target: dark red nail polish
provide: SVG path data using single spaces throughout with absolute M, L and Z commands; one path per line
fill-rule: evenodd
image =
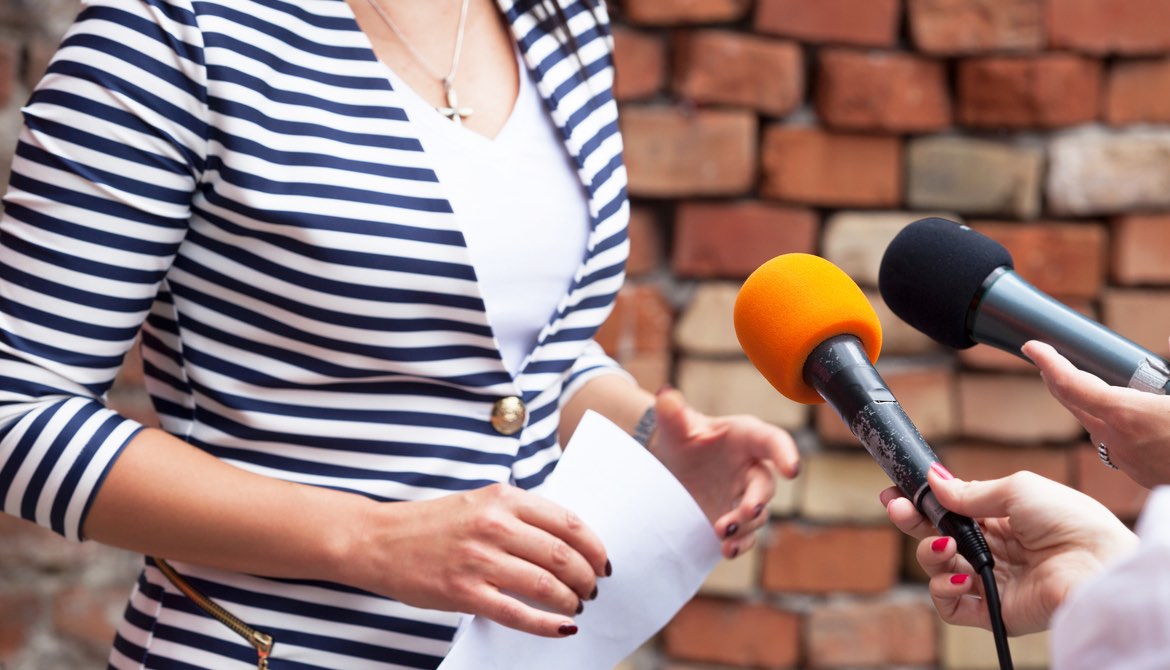
M 580 614 L 583 612 L 584 608 L 583 602 L 579 598 L 578 600 L 578 604 L 576 610 L 576 614 Z
M 733 559 L 737 557 L 739 553 L 739 548 L 734 546 L 729 557 Z
M 727 528 L 725 532 L 725 538 L 729 538 L 736 534 L 739 529 L 738 524 L 733 522 Z
M 969 576 L 968 574 L 955 574 L 950 577 L 950 582 L 955 585 L 961 585 L 965 584 L 968 580 Z
M 598 587 L 595 585 L 589 597 L 591 601 L 596 599 L 598 595 Z
M 946 549 L 949 539 L 948 537 L 940 537 L 932 542 L 930 546 L 931 546 L 932 551 L 941 552 Z
M 950 480 L 954 479 L 954 475 L 948 471 L 940 462 L 935 462 L 931 464 L 930 468 L 940 476 L 943 480 Z
M 558 629 L 558 633 L 563 636 L 571 636 L 577 634 L 579 628 L 575 625 L 569 624 L 562 624 Z
M 753 509 L 753 518 L 758 518 L 763 512 L 766 506 L 762 503 L 756 505 Z
M 613 570 L 611 562 L 607 559 L 605 567 L 605 576 L 610 577 L 612 574 Z

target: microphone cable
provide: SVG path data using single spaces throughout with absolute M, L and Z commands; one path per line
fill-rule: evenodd
M 987 564 L 980 570 L 984 591 L 985 600 L 996 648 L 999 665 L 1001 670 L 1013 670 L 1013 665 L 1006 628 L 1003 621 L 1000 598 L 992 564 Z
M 1014 670 L 1006 629 L 1002 616 L 1002 607 L 994 572 L 994 560 L 978 523 L 969 517 L 959 515 L 948 511 L 939 520 L 937 526 L 939 531 L 954 538 L 959 555 L 963 556 L 979 575 L 982 581 L 985 603 L 995 644 L 1000 670 Z

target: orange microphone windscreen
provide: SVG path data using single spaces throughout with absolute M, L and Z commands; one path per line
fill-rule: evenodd
M 755 270 L 747 279 L 738 294 L 734 309 L 734 326 L 741 346 L 750 360 L 769 382 L 788 399 L 807 404 L 824 402 L 818 392 L 804 380 L 803 371 L 806 360 L 815 348 L 828 339 L 837 335 L 850 334 L 859 338 L 870 361 L 876 363 L 882 344 L 881 326 L 872 306 L 856 283 L 843 271 L 827 260 L 810 254 L 790 253 L 773 258 Z

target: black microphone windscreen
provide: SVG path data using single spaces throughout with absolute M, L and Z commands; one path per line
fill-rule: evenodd
M 898 233 L 886 249 L 879 269 L 879 291 L 887 305 L 899 318 L 943 345 L 959 350 L 975 345 L 967 329 L 968 316 L 986 278 L 998 267 L 1014 268 L 1013 261 L 1007 249 L 994 240 L 965 226 L 941 218 L 931 217 L 911 223 Z

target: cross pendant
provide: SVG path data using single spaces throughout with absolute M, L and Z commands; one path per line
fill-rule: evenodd
M 468 107 L 460 107 L 458 103 L 458 98 L 452 83 L 448 80 L 443 80 L 446 102 L 447 106 L 437 108 L 440 113 L 451 120 L 457 125 L 462 125 L 462 120 L 473 115 L 473 110 Z

